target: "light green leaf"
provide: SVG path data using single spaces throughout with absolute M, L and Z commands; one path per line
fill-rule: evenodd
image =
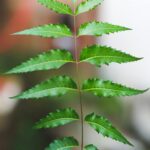
M 56 112 L 49 113 L 46 117 L 42 119 L 38 122 L 36 124 L 34 127 L 35 129 L 48 128 L 53 128 L 65 125 L 77 120 L 79 120 L 79 118 L 78 114 L 75 112 L 76 111 L 70 108 L 65 108 L 67 109 L 60 109 L 56 110 Z
M 141 94 L 147 91 L 148 90 L 139 90 L 131 88 L 118 84 L 114 83 L 110 81 L 106 81 L 95 78 L 94 79 L 90 79 L 86 80 L 83 84 L 82 90 L 85 92 L 90 92 L 97 96 L 101 97 L 101 96 L 105 97 L 122 96 L 129 96 Z
M 128 28 L 116 25 L 114 25 L 107 23 L 100 22 L 94 21 L 95 22 L 90 22 L 82 24 L 79 29 L 78 34 L 78 36 L 88 35 L 101 36 L 104 34 L 108 34 L 122 31 L 131 30 Z
M 55 38 L 68 37 L 72 37 L 72 34 L 70 30 L 66 25 L 62 24 L 46 24 L 48 25 L 37 26 L 39 27 L 34 27 L 30 29 L 26 29 L 26 30 L 15 33 L 12 35 L 26 35 L 39 36 L 47 38 Z
M 72 150 L 74 148 L 79 146 L 79 144 L 77 140 L 73 137 L 66 137 L 64 138 L 58 139 L 53 142 L 49 145 L 50 146 L 45 149 L 46 150 Z
M 38 2 L 50 9 L 60 14 L 66 14 L 73 15 L 73 13 L 70 7 L 66 4 L 60 2 L 56 0 L 38 0 Z
M 14 97 L 11 98 L 19 99 L 23 99 L 38 98 L 47 97 L 60 96 L 64 95 L 69 92 L 73 91 L 77 91 L 77 87 L 76 84 L 70 77 L 66 76 L 56 76 L 52 78 L 43 82 L 28 90 Z
M 55 49 L 56 50 L 51 50 L 43 53 L 34 58 L 32 58 L 29 60 L 14 68 L 7 72 L 7 74 L 16 73 L 23 73 L 35 71 L 42 70 L 57 69 L 64 65 L 65 64 L 70 62 L 74 62 L 73 59 L 72 55 L 69 51 L 65 50 Z
M 97 6 L 103 2 L 105 0 L 86 0 L 84 1 L 78 5 L 77 9 L 76 10 L 76 15 L 86 12 L 90 10 L 94 10 L 93 9 L 97 7 L 95 6 Z
M 110 47 L 103 46 L 97 45 L 93 45 L 85 48 L 81 51 L 80 60 L 82 62 L 87 62 L 93 64 L 97 66 L 101 66 L 103 64 L 109 64 L 113 62 L 120 63 L 124 63 L 134 61 L 140 60 L 142 58 L 137 58 L 135 57 L 117 50 Z
M 91 144 L 92 145 L 88 145 L 84 147 L 84 150 L 98 150 L 97 147 Z
M 85 117 L 85 121 L 93 128 L 99 133 L 100 133 L 104 136 L 108 137 L 123 143 L 126 144 L 131 145 L 132 147 L 132 145 L 118 130 L 112 126 L 112 124 L 105 118 L 101 116 L 96 115 L 93 113 L 91 114 L 90 114 Z

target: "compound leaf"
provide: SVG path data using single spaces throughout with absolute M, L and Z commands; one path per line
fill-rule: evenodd
M 49 113 L 46 117 L 42 119 L 38 122 L 37 121 L 36 125 L 33 127 L 37 129 L 46 128 L 54 128 L 56 127 L 65 125 L 74 121 L 79 120 L 79 118 L 78 114 L 75 112 L 76 111 L 70 108 L 65 108 L 67 109 L 60 109 L 56 110 L 56 112 Z
M 73 13 L 71 9 L 68 5 L 55 0 L 38 0 L 39 3 L 45 6 L 51 10 L 52 10 L 60 14 L 66 14 L 73 15 Z
M 56 76 L 52 78 L 43 82 L 28 90 L 14 97 L 11 98 L 19 99 L 23 99 L 38 98 L 47 97 L 60 96 L 64 95 L 69 92 L 74 91 L 78 90 L 77 89 L 77 85 L 76 84 L 70 77 L 66 76 Z
M 25 35 L 40 36 L 46 38 L 56 38 L 67 37 L 71 37 L 72 35 L 71 31 L 70 30 L 66 25 L 62 24 L 46 24 L 48 25 L 37 26 L 39 27 L 34 27 L 30 29 L 26 29 L 26 30 L 15 33 L 12 35 Z
M 49 146 L 50 147 L 48 147 L 44 150 L 72 150 L 74 148 L 79 146 L 79 144 L 77 140 L 73 137 L 66 137 L 64 138 L 58 139 L 52 142 Z
M 86 146 L 85 145 L 84 150 L 98 150 L 97 147 L 91 144 Z
M 42 70 L 57 69 L 64 65 L 65 64 L 71 62 L 73 62 L 73 58 L 71 53 L 69 51 L 65 50 L 55 49 L 56 50 L 51 50 L 43 53 L 34 58 L 32 58 L 29 60 L 14 68 L 7 72 L 7 74 L 16 73 L 23 73 L 35 71 Z
M 101 116 L 96 115 L 93 113 L 91 114 L 90 114 L 85 117 L 85 121 L 93 128 L 99 133 L 100 133 L 104 136 L 108 137 L 123 143 L 126 144 L 131 145 L 132 147 L 132 145 L 118 130 L 112 126 L 112 124 L 105 118 Z
M 78 5 L 78 6 L 76 10 L 76 15 L 86 12 L 90 10 L 94 10 L 93 9 L 97 7 L 95 6 L 97 6 L 103 2 L 105 0 L 86 0 L 82 2 Z
M 117 50 L 110 47 L 103 46 L 97 45 L 93 45 L 85 48 L 81 51 L 80 60 L 82 62 L 87 62 L 93 64 L 97 66 L 101 66 L 103 64 L 109 64 L 113 62 L 120 63 L 124 63 L 134 61 L 136 61 L 142 58 L 137 58 L 135 57 Z
M 131 88 L 118 84 L 114 83 L 110 81 L 106 81 L 95 78 L 91 79 L 89 79 L 84 82 L 83 85 L 82 89 L 84 92 L 88 92 L 92 93 L 97 96 L 101 97 L 101 96 L 105 97 L 122 96 L 129 96 L 141 94 L 147 91 L 148 90 L 139 90 Z
M 128 28 L 116 25 L 114 25 L 107 23 L 100 22 L 94 21 L 95 22 L 90 22 L 82 24 L 79 29 L 78 34 L 78 36 L 88 35 L 101 36 L 104 34 L 108 34 L 117 32 L 122 31 L 131 30 Z

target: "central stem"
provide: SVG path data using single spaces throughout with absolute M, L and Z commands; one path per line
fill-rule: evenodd
M 76 67 L 77 80 L 78 88 L 79 95 L 80 105 L 81 120 L 81 150 L 83 150 L 84 140 L 84 132 L 83 129 L 84 131 L 84 126 L 83 111 L 82 96 L 80 84 L 79 75 L 79 66 L 78 55 L 77 42 L 77 38 L 76 23 L 76 17 L 75 13 L 76 5 L 74 1 L 74 7 L 73 5 L 74 9 L 74 48 Z

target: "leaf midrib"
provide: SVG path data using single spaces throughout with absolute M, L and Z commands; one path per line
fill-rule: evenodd
M 109 58 L 116 58 L 123 59 L 121 58 L 129 59 L 131 58 L 126 58 L 126 56 L 107 56 L 103 55 L 105 56 L 95 56 L 84 59 L 79 62 L 81 62 L 86 61 L 97 58 L 106 58 L 104 57 Z
M 18 69 L 22 70 L 23 68 L 23 70 L 27 68 L 33 67 L 46 64 L 56 62 L 64 62 L 69 63 L 70 62 L 74 63 L 76 61 L 63 60 L 55 60 L 53 61 L 49 61 L 36 64 L 30 65 L 32 66 L 28 66 L 21 68 Z M 13 68 L 16 69 L 17 69 L 17 68 Z M 22 65 L 24 65 L 23 63 Z
M 73 14 L 69 12 L 64 9 L 60 8 L 62 7 L 57 7 L 57 4 L 56 7 L 57 8 L 60 10 L 63 10 L 61 11 L 67 14 L 73 15 Z M 62 3 L 55 1 L 55 2 L 63 5 L 64 6 L 70 9 L 71 10 L 69 7 L 69 6 L 66 5 Z M 51 7 L 52 10 L 59 12 L 60 11 L 58 11 Z M 47 5 L 47 7 L 48 7 L 48 6 Z
M 67 89 L 71 91 L 77 91 L 77 89 L 70 88 L 62 87 L 57 87 L 53 88 L 42 90 L 36 92 L 28 93 L 30 94 L 26 93 L 28 94 L 24 93 L 23 96 L 25 95 L 28 95 L 29 98 L 31 94 L 32 95 L 33 95 L 37 93 L 43 93 L 45 90 L 45 92 L 50 90 L 57 89 L 66 89 L 67 91 Z M 22 95 L 20 95 L 21 96 L 22 98 Z M 27 90 L 27 92 L 28 92 L 28 91 Z
M 50 33 L 55 35 L 56 34 L 56 37 L 58 37 L 58 36 L 68 36 L 68 37 L 72 37 L 71 33 L 70 34 L 67 34 L 61 31 L 60 32 L 56 32 L 56 31 L 55 32 L 48 30 L 46 32 L 45 30 L 37 31 L 43 34 L 43 33 Z M 46 35 L 41 35 L 47 37 Z M 43 26 L 44 27 L 44 26 Z M 42 28 L 42 27 L 41 28 Z M 62 29 L 61 29 L 62 30 Z M 69 31 L 70 32 L 70 31 Z M 30 34 L 30 33 L 29 34 Z M 49 37 L 49 36 L 48 36 Z
M 113 134 L 113 136 L 117 136 L 117 138 L 123 138 L 123 140 L 125 140 L 124 137 L 122 137 L 122 134 L 121 137 L 117 135 L 112 130 L 107 129 L 107 128 L 95 122 L 88 121 L 86 120 L 87 123 L 89 123 L 89 124 L 94 124 L 94 125 L 99 126 L 102 128 L 106 130 L 110 133 L 111 132 Z M 116 140 L 120 141 L 121 140 L 115 139 Z M 108 136 L 109 137 L 112 138 L 112 137 Z M 102 134 L 101 132 L 100 133 Z M 119 134 L 121 134 L 119 133 Z M 122 141 L 124 143 L 124 142 Z M 117 131 L 118 132 L 118 131 Z M 105 135 L 106 136 L 106 135 Z M 113 139 L 114 139 L 114 138 Z
M 98 28 L 91 30 L 88 31 L 90 32 L 83 33 L 82 34 L 82 30 L 84 31 L 84 29 L 82 29 L 79 31 L 79 34 L 81 31 L 81 34 L 78 35 L 83 35 L 94 34 L 92 33 L 91 32 L 95 32 L 100 30 L 101 31 L 108 29 L 109 30 L 108 33 L 112 32 L 112 30 L 115 32 L 119 31 L 118 30 L 118 28 L 111 27 L 113 28 L 107 27 L 109 28 L 103 27 L 98 27 Z M 101 35 L 104 34 L 108 34 L 106 33 L 100 33 Z M 86 28 L 90 27 L 88 26 L 86 27 L 84 28 Z M 114 31 L 114 29 L 115 29 L 115 30 Z M 111 31 L 110 32 L 110 30 L 111 30 Z
M 52 123 L 60 120 L 71 120 L 69 121 L 73 120 L 71 121 L 78 120 L 77 118 L 73 118 L 69 117 L 71 118 L 56 118 L 58 119 L 44 121 L 44 123 L 48 122 Z M 41 123 L 42 125 L 42 120 Z
M 126 92 L 130 90 L 118 90 L 107 88 L 91 88 L 89 89 L 83 89 L 83 91 L 88 91 L 101 90 L 99 89 L 105 90 L 109 90 L 121 92 Z

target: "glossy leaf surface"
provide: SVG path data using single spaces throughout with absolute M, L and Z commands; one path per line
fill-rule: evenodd
M 73 59 L 72 55 L 69 51 L 65 50 L 55 49 L 57 50 L 51 50 L 38 55 L 37 57 L 33 58 L 32 58 L 29 60 L 14 68 L 7 72 L 8 74 L 15 73 L 24 73 L 29 72 L 42 70 L 57 69 L 64 65 L 65 64 L 70 62 L 74 62 Z
M 78 5 L 78 6 L 76 10 L 76 15 L 89 11 L 94 9 L 95 7 L 96 9 L 96 5 L 97 6 L 103 2 L 105 0 L 86 0 L 82 2 Z
M 46 38 L 56 38 L 67 37 L 71 37 L 72 35 L 71 31 L 70 30 L 66 25 L 62 24 L 46 24 L 48 25 L 37 26 L 39 27 L 34 27 L 30 29 L 26 29 L 26 30 L 15 33 L 12 35 L 25 35 L 40 36 Z
M 83 87 L 82 88 L 84 92 L 88 92 L 92 93 L 97 96 L 101 97 L 101 96 L 105 97 L 122 96 L 130 96 L 134 95 L 141 94 L 147 91 L 148 90 L 139 90 L 131 88 L 115 83 L 114 83 L 110 81 L 106 81 L 95 78 L 94 79 L 90 79 L 86 80 L 83 84 Z
M 85 119 L 86 122 L 99 133 L 100 133 L 104 136 L 108 137 L 123 143 L 125 144 L 132 145 L 118 130 L 114 127 L 112 126 L 111 122 L 110 122 L 105 118 L 101 116 L 96 115 L 93 113 L 88 115 L 87 115 Z
M 103 64 L 109 64 L 113 62 L 117 63 L 121 64 L 119 63 L 123 63 L 130 62 L 139 60 L 142 58 L 137 58 L 135 57 L 125 53 L 117 50 L 110 47 L 103 46 L 97 45 L 93 45 L 85 48 L 81 51 L 80 60 L 82 62 L 87 62 L 95 65 L 99 67 L 100 66 Z
M 131 30 L 128 28 L 116 25 L 114 25 L 107 23 L 100 22 L 94 21 L 95 22 L 90 22 L 82 24 L 79 29 L 78 34 L 78 36 L 89 35 L 97 36 L 101 36 L 105 34 L 108 34 L 122 31 Z
M 70 77 L 66 76 L 56 76 L 52 78 L 43 82 L 28 90 L 12 98 L 19 99 L 24 99 L 37 98 L 35 99 L 39 98 L 46 97 L 61 96 L 64 95 L 69 92 L 76 91 L 77 91 L 77 87 L 76 84 Z
M 66 14 L 73 15 L 72 9 L 66 4 L 60 2 L 56 0 L 38 0 L 39 3 L 45 6 L 51 10 L 52 10 L 60 14 Z
M 67 109 L 59 109 L 55 112 L 49 113 L 46 117 L 42 119 L 38 122 L 36 124 L 34 128 L 38 129 L 43 128 L 52 128 L 65 125 L 66 124 L 70 123 L 79 119 L 79 117 L 77 113 L 75 112 L 76 111 L 70 108 L 65 108 Z

